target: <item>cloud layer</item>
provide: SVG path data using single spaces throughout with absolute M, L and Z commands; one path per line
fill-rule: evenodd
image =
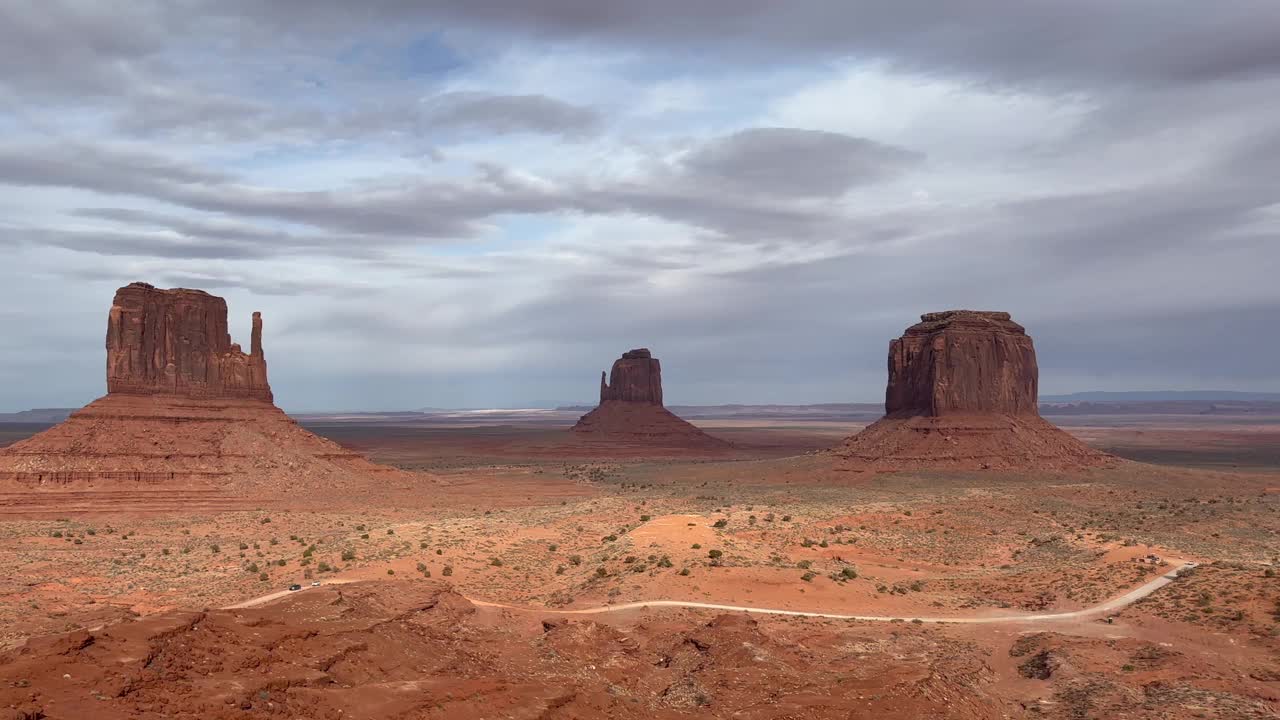
M 263 310 L 274 385 L 283 406 L 296 409 L 546 405 L 590 399 L 598 371 L 625 348 L 647 344 L 665 361 L 671 402 L 830 402 L 881 397 L 886 343 L 922 312 L 960 306 L 1009 310 L 1038 340 L 1045 391 L 1180 388 L 1280 390 L 1279 341 L 1263 328 L 1280 310 L 1280 46 L 1274 42 L 1280 6 L 1247 0 L 1042 3 L 818 1 L 596 3 L 592 0 L 295 2 L 135 2 L 113 9 L 87 0 L 0 0 L 0 317 L 0 409 L 79 404 L 102 392 L 102 323 L 113 288 L 134 280 L 204 288 L 229 297 L 234 328 L 245 334 L 251 310 Z

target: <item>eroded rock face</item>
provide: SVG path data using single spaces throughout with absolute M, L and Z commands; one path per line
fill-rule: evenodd
M 247 355 L 229 338 L 226 300 L 199 290 L 181 289 L 163 290 L 145 283 L 133 283 L 117 290 L 109 316 L 106 340 L 108 392 L 112 394 L 153 395 L 171 395 L 200 399 L 249 399 L 272 402 L 262 341 L 262 321 L 260 313 L 254 312 L 250 351 Z
M 662 406 L 663 402 L 660 360 L 653 357 L 648 349 L 640 348 L 624 353 L 621 358 L 614 362 L 607 383 L 603 372 L 601 377 L 600 404 L 612 401 L 641 403 Z
M 982 414 L 1037 415 L 1038 371 L 1033 343 L 1022 326 L 1012 321 L 1008 313 L 960 310 L 924 314 L 920 323 L 908 328 L 902 337 L 891 341 L 888 360 L 889 377 L 886 395 L 886 415 L 892 417 L 967 415 Z

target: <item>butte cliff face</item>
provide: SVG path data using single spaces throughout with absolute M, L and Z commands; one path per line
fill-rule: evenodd
M 730 447 L 727 442 L 711 436 L 667 410 L 663 404 L 661 365 L 648 349 L 640 348 L 624 353 L 613 365 L 606 380 L 602 371 L 599 406 L 581 418 L 572 429 L 581 439 L 620 450 L 650 448 L 689 449 L 721 449 Z
M 1012 321 L 1009 313 L 958 310 L 924 314 L 921 322 L 907 329 L 901 338 L 890 341 L 885 413 L 889 417 L 934 416 L 980 413 L 1016 415 L 1037 414 L 1038 371 L 1033 343 L 1023 327 Z
M 177 490 L 216 503 L 237 502 L 273 492 L 340 488 L 398 471 L 376 465 L 357 454 L 303 429 L 274 405 L 263 351 L 261 315 L 254 313 L 250 351 L 247 355 L 229 338 L 225 300 L 198 290 L 161 290 L 141 282 L 118 289 L 107 319 L 107 394 L 71 415 L 65 422 L 0 451 L 0 481 L 15 484 L 21 491 L 0 495 L 0 505 L 27 502 L 33 489 L 93 488 L 97 491 L 145 492 L 170 500 Z
M 199 290 L 179 289 L 163 290 L 144 283 L 133 283 L 117 291 L 109 315 L 106 339 L 108 392 L 135 395 L 170 395 L 199 399 L 249 399 L 273 402 L 267 378 L 266 362 L 262 347 L 262 321 L 260 313 L 254 312 L 250 353 L 245 354 L 239 345 L 231 342 L 227 322 L 228 312 L 225 300 Z
M 653 358 L 650 350 L 642 348 L 626 352 L 612 365 L 607 384 L 604 371 L 601 375 L 600 404 L 613 401 L 642 403 L 663 406 L 661 370 L 660 360 Z
M 989 469 L 1068 469 L 1106 464 L 1113 460 L 1042 419 L 1037 411 L 1038 371 L 1034 346 L 1025 329 L 1004 312 L 957 310 L 926 314 L 889 346 L 885 417 L 849 439 L 834 453 L 855 466 L 883 470 L 924 468 Z

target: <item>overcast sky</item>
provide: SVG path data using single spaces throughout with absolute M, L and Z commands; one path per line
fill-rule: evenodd
M 616 0 L 168 0 L 0 0 L 0 410 L 83 404 L 104 392 L 104 325 L 114 289 L 134 280 L 204 289 L 228 298 L 234 338 L 246 344 L 251 311 L 262 310 L 271 383 L 286 410 L 545 406 L 595 398 L 599 371 L 629 347 L 649 346 L 663 361 L 670 404 L 882 400 L 887 344 L 923 312 L 960 307 L 1007 310 L 1037 339 L 1043 391 L 1200 388 L 1280 391 L 1280 9 L 1275 0 L 897 0 Z

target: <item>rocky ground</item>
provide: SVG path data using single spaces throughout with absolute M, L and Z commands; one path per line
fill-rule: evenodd
M 775 458 L 779 440 L 733 458 L 554 461 L 537 453 L 523 461 L 459 447 L 428 484 L 353 484 L 319 492 L 244 497 L 234 508 L 130 508 L 128 501 L 96 511 L 9 513 L 0 523 L 0 560 L 10 571 L 0 584 L 1 706 L 58 717 L 526 717 L 842 717 L 1271 717 L 1280 695 L 1280 607 L 1280 508 L 1276 468 L 1231 472 L 1127 463 L 1068 473 L 848 473 L 817 453 Z M 1194 572 L 1110 618 L 973 626 L 912 624 L 909 617 L 969 617 L 1076 610 L 1108 599 L 1163 573 L 1179 558 L 1203 563 Z M 864 623 L 671 609 L 569 617 L 556 611 L 656 599 L 901 617 L 899 623 Z M 373 459 L 428 466 L 401 433 L 389 433 L 385 447 L 364 435 Z M 255 609 L 215 609 L 284 589 L 294 582 L 309 589 Z M 471 600 L 504 603 L 520 609 L 473 608 Z M 818 441 L 797 438 L 797 453 Z M 357 583 L 310 588 L 313 581 Z

